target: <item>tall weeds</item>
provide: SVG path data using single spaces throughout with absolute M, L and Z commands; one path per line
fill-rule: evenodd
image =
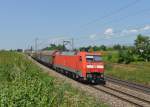
M 74 89 L 69 85 L 62 82 L 52 77 L 50 77 L 46 74 L 42 73 L 42 70 L 37 66 L 28 60 L 27 59 L 24 55 L 18 53 L 12 52 L 0 52 L 0 107 L 67 107 L 65 106 L 70 107 L 70 106 L 75 107 L 82 107 L 84 106 L 88 107 L 95 106 L 105 106 L 98 102 L 94 101 L 94 99 L 86 95 L 86 93 L 82 93 L 78 90 Z

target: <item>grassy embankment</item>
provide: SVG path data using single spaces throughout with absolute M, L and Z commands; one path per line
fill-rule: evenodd
M 133 62 L 129 64 L 118 64 L 117 62 L 118 56 L 118 52 L 116 51 L 111 51 L 107 52 L 108 54 L 104 56 L 104 59 L 106 63 L 106 70 L 105 74 L 107 75 L 111 75 L 117 77 L 121 79 L 128 80 L 133 82 L 137 82 L 145 85 L 149 85 L 150 87 L 150 62 Z M 111 56 L 108 55 L 111 54 Z
M 3 107 L 8 107 L 8 106 L 12 107 L 14 106 L 23 107 L 27 106 L 28 107 L 39 107 L 37 106 L 44 107 L 50 107 L 48 106 L 55 107 L 59 107 L 57 106 L 66 107 L 83 107 L 102 106 L 106 106 L 97 101 L 92 97 L 86 94 L 86 92 L 82 92 L 78 90 L 73 88 L 68 84 L 61 81 L 60 80 L 53 77 L 50 77 L 46 74 L 42 73 L 42 71 L 38 66 L 34 64 L 30 61 L 23 55 L 18 53 L 10 52 L 0 52 L 0 106 Z

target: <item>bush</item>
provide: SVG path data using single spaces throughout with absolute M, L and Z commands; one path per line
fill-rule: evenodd
M 111 61 L 112 57 L 112 54 L 108 54 L 107 59 L 109 61 Z
M 133 54 L 131 50 L 120 50 L 119 53 L 118 63 L 123 63 L 128 64 L 132 61 L 134 61 L 134 59 Z

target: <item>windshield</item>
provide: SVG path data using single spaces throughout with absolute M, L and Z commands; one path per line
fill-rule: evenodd
M 87 62 L 98 62 L 102 61 L 102 57 L 99 55 L 87 55 L 86 58 Z

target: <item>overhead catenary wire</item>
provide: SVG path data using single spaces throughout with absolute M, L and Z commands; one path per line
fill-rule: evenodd
M 109 40 L 114 39 L 128 37 L 132 35 L 130 34 L 134 35 L 132 34 L 138 34 L 143 31 L 143 28 L 147 25 L 145 24 L 142 25 L 137 27 L 131 27 L 129 26 L 125 29 L 124 30 L 129 31 L 129 32 L 124 32 L 125 33 L 123 36 L 123 31 L 123 30 L 119 30 L 113 32 L 113 35 L 110 35 L 98 34 L 101 35 L 98 39 L 97 36 L 95 39 L 91 39 L 91 41 L 92 43 L 100 41 Z M 75 42 L 79 41 L 77 42 L 81 42 L 80 40 L 81 38 L 79 38 L 75 40 L 77 41 Z M 137 32 L 130 32 L 131 30 L 137 30 Z M 84 44 L 87 42 L 85 40 L 83 42 L 82 40 L 82 44 Z M 81 39 L 87 39 L 87 37 L 83 37 L 85 38 L 81 37 L 83 38 Z M 87 44 L 90 45 L 92 44 Z
M 96 19 L 89 22 L 85 24 L 80 26 L 79 28 L 81 28 L 89 25 L 93 23 L 95 23 L 104 19 L 115 15 L 121 12 L 122 11 L 123 11 L 136 4 L 140 1 L 142 0 L 133 0 L 135 1 L 131 2 L 124 6 L 119 8 L 120 9 L 115 10 L 110 13 Z M 42 45 L 42 43 L 40 44 L 38 44 L 38 46 Z M 43 43 L 44 43 L 44 42 L 43 41 Z
M 128 37 L 130 35 L 124 35 L 120 34 L 124 31 L 123 30 L 119 30 L 112 32 L 114 33 L 113 36 L 105 35 L 101 32 L 101 34 L 98 34 L 102 36 L 98 36 L 100 37 L 95 39 L 97 40 L 93 39 L 90 41 L 94 42 L 100 41 L 104 40 L 102 41 L 107 40 L 113 39 L 120 38 Z M 129 30 L 135 29 L 141 32 L 140 29 L 141 29 L 147 24 L 143 23 L 145 24 L 138 26 L 140 25 L 137 25 L 138 27 L 127 26 L 124 30 L 130 31 Z M 87 39 L 87 37 L 83 37 L 83 36 L 79 38 L 75 38 L 73 39 L 77 42 L 80 41 L 81 42 L 80 40 L 83 39 L 81 40 L 86 39 Z M 45 46 L 50 44 L 50 42 L 48 39 L 49 43 L 48 42 L 46 43 L 45 41 L 41 43 L 38 44 L 39 47 L 43 45 L 44 46 L 45 44 Z M 83 42 L 82 40 L 82 44 L 86 42 L 86 40 L 84 40 Z M 63 41 L 63 39 L 60 40 Z M 91 45 L 90 43 L 89 45 Z
M 71 46 L 72 51 L 74 48 L 74 39 L 72 38 L 68 38 L 64 37 L 66 38 L 60 37 L 62 38 L 57 37 L 59 38 L 54 38 L 50 40 L 51 39 L 47 39 L 41 42 L 38 42 L 37 46 L 38 44 L 38 49 L 41 49 L 45 47 L 43 46 L 47 46 L 51 44 L 57 44 L 55 43 L 60 44 L 65 40 L 67 40 L 71 42 L 70 44 Z
M 78 28 L 80 28 L 79 32 L 80 31 L 83 31 L 81 29 L 83 29 L 87 26 L 97 22 L 100 21 L 101 21 L 105 19 L 113 16 L 121 12 L 122 11 L 123 11 L 134 5 L 135 5 L 142 0 L 133 0 L 135 1 L 131 2 L 124 6 L 119 8 L 118 9 L 113 11 L 110 13 L 96 19 L 92 20 L 85 24 L 79 26 Z
M 150 8 L 146 8 L 148 9 L 144 9 L 136 12 L 134 14 L 123 16 L 121 18 L 109 21 L 109 22 L 102 24 L 104 25 L 112 23 L 119 23 L 117 22 L 124 20 L 122 19 L 126 19 L 130 17 L 135 16 L 142 14 L 146 12 L 150 12 Z M 116 36 L 112 38 L 112 37 L 108 39 L 118 38 L 124 37 L 126 37 L 122 35 L 120 36 L 121 35 L 117 36 L 116 38 Z M 112 33 L 117 34 L 118 32 L 118 34 L 122 32 L 124 30 L 118 30 L 120 31 L 116 31 Z M 97 33 L 94 34 L 98 35 L 102 35 L 103 37 L 104 33 L 103 35 L 104 32 L 101 32 Z M 134 29 L 139 28 L 142 26 L 140 24 L 140 26 L 138 25 L 136 26 L 139 26 L 135 28 L 135 27 L 130 28 L 130 29 Z M 77 38 L 79 39 L 84 38 L 89 38 L 87 36 L 85 37 L 81 36 L 83 37 Z M 102 40 L 106 40 L 109 38 L 99 38 Z M 123 28 L 125 29 L 129 29 L 129 28 L 130 26 L 125 27 L 127 28 Z M 146 25 L 148 24 L 144 24 Z M 106 35 L 105 34 L 105 36 L 106 36 Z M 94 41 L 93 40 L 93 42 L 94 42 Z M 143 25 L 144 26 L 143 24 L 142 27 Z M 76 39 L 76 40 L 77 40 L 77 39 Z
M 122 33 L 123 30 L 122 30 L 118 30 L 113 32 L 114 34 L 114 36 L 113 37 L 111 36 L 110 35 L 107 39 L 107 35 L 102 34 L 102 33 L 98 35 L 103 35 L 101 37 L 97 38 L 95 39 L 97 40 L 92 40 L 92 42 L 95 42 L 103 40 L 109 40 L 113 38 L 116 38 L 128 37 L 130 35 L 121 35 L 118 33 Z M 141 26 L 137 25 L 139 27 L 135 27 L 129 26 L 124 29 L 125 30 L 130 30 L 135 29 L 139 31 L 139 29 L 143 28 L 146 24 L 142 24 L 144 25 L 139 25 Z M 43 45 L 44 46 L 45 44 L 45 46 L 50 44 L 50 42 L 48 43 L 49 40 L 47 40 L 47 44 L 45 41 L 38 44 L 39 47 Z M 74 38 L 74 39 L 76 42 L 80 40 L 78 39 L 87 39 L 87 37 L 83 37 L 83 36 L 79 38 Z M 85 43 L 87 41 L 82 41 L 82 43 Z M 63 41 L 63 39 L 60 40 Z
M 150 12 L 150 8 L 146 9 L 145 9 L 134 13 L 134 14 L 123 16 L 115 20 L 111 20 L 101 25 L 111 24 L 112 23 L 116 23 L 117 21 L 117 23 L 124 20 L 125 19 L 130 18 L 128 17 L 138 16 L 139 14 L 143 14 L 145 12 Z
M 78 28 L 83 29 L 81 28 L 89 25 L 93 23 L 95 23 L 104 19 L 115 15 L 119 13 L 124 10 L 125 10 L 134 5 L 141 1 L 142 0 L 133 0 L 135 1 L 131 2 L 128 4 L 114 11 L 109 14 L 107 14 L 101 17 L 91 21 L 86 24 L 80 26 L 80 27 Z M 144 9 L 146 10 L 142 10 L 141 12 L 145 11 L 149 11 L 149 9 Z M 126 17 L 121 17 L 120 20 L 121 20 Z M 129 17 L 131 16 L 128 16 L 125 18 Z M 113 20 L 112 23 L 114 23 Z M 103 24 L 104 26 L 105 24 L 105 23 Z M 80 39 L 82 38 L 81 36 Z M 117 19 L 116 21 L 118 21 Z M 138 12 L 137 11 L 137 13 L 138 13 Z M 108 23 L 106 23 L 106 24 L 107 24 Z M 83 30 L 82 29 L 82 31 L 83 31 Z
M 117 23 L 124 20 L 125 19 L 130 18 L 128 17 L 136 16 L 142 14 L 146 12 L 150 12 L 150 8 L 146 9 L 144 9 L 140 11 L 133 13 L 135 14 L 123 16 L 121 18 L 117 19 L 114 20 L 114 19 L 102 24 L 104 26 L 108 24 Z M 99 32 L 97 33 L 93 33 L 96 34 L 101 34 L 103 32 Z M 83 37 L 80 37 L 80 39 L 83 38 L 87 38 L 87 36 L 85 37 L 81 36 Z M 127 28 L 126 29 L 130 27 L 131 26 L 127 26 Z M 137 26 L 139 26 L 138 24 Z M 146 25 L 146 24 L 145 23 L 145 25 Z M 140 24 L 140 26 L 141 26 L 141 25 Z M 143 26 L 143 25 L 142 24 L 142 26 Z M 133 28 L 133 27 L 132 26 L 132 28 Z

